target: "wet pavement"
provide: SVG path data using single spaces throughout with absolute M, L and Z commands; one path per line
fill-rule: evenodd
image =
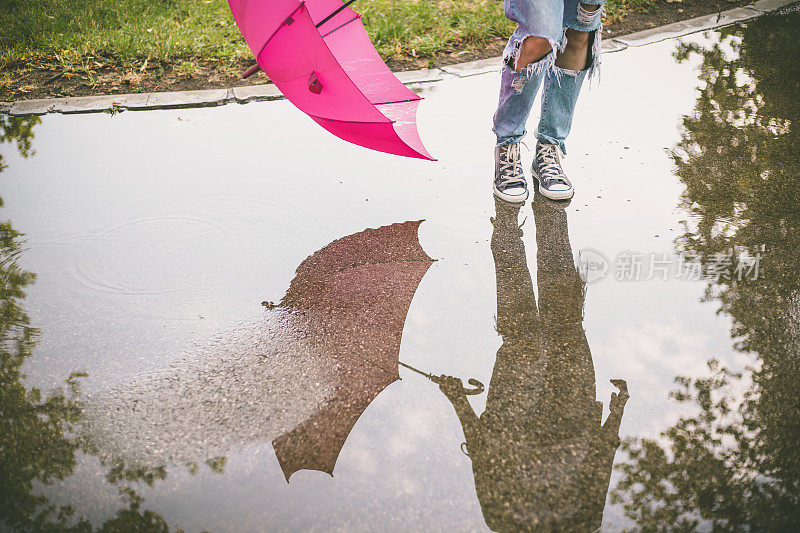
M 3 261 L 1 450 L 2 529 L 130 528 L 201 530 L 593 530 L 654 529 L 796 530 L 800 480 L 800 296 L 798 282 L 800 72 L 797 65 L 800 13 L 796 8 L 741 25 L 606 55 L 602 83 L 583 94 L 568 145 L 567 167 L 577 195 L 567 206 L 536 198 L 518 211 L 491 198 L 491 115 L 497 98 L 497 72 L 443 81 L 421 88 L 420 131 L 436 163 L 390 157 L 349 145 L 330 136 L 285 100 L 203 109 L 2 120 Z M 432 375 L 437 384 L 397 361 Z

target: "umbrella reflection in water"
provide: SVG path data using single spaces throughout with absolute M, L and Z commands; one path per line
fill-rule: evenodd
M 101 454 L 136 465 L 184 464 L 221 456 L 256 443 L 271 441 L 287 481 L 296 470 L 311 469 L 332 473 L 339 453 L 358 418 L 381 391 L 398 379 L 398 356 L 405 319 L 415 291 L 433 261 L 420 246 L 417 235 L 421 221 L 411 221 L 363 231 L 334 241 L 302 262 L 282 302 L 262 316 L 194 345 L 165 370 L 142 376 L 122 386 L 93 396 L 86 404 L 85 434 Z
M 413 295 L 432 261 L 420 247 L 417 237 L 419 222 L 407 222 L 364 232 L 336 241 L 302 262 L 281 305 L 307 316 L 315 337 L 337 366 L 336 389 L 332 397 L 311 417 L 296 428 L 272 441 L 275 451 L 287 480 L 296 471 L 304 468 L 324 471 L 332 475 L 337 457 L 350 431 L 359 417 L 376 396 L 389 385 L 399 379 L 398 357 L 403 326 Z

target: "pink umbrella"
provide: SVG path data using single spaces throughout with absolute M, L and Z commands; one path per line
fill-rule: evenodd
M 327 130 L 345 140 L 364 147 L 398 155 L 434 160 L 424 147 L 416 129 L 416 110 L 422 98 L 402 84 L 387 67 L 371 44 L 359 15 L 347 7 L 353 0 L 344 4 L 338 0 L 229 0 L 233 15 L 260 67 L 289 100 Z

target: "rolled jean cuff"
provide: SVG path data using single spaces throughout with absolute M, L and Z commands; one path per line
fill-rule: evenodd
M 535 135 L 539 142 L 546 144 L 550 144 L 557 145 L 560 149 L 563 154 L 566 155 L 566 149 L 565 142 L 562 140 L 556 139 L 545 134 L 541 133 L 537 131 Z
M 521 135 L 518 135 L 510 137 L 506 137 L 501 139 L 497 138 L 496 147 L 498 147 L 519 142 L 525 137 L 525 134 Z

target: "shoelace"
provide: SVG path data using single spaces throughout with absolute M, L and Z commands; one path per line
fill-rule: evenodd
M 544 180 L 554 180 L 566 185 L 567 183 L 562 176 L 563 176 L 558 160 L 556 152 L 557 148 L 555 145 L 542 144 L 538 150 L 537 156 L 541 159 L 542 164 L 539 165 L 539 171 L 540 177 Z
M 520 154 L 519 143 L 513 143 L 501 149 L 500 164 L 500 177 L 502 185 L 506 188 L 516 185 L 525 185 L 524 176 L 515 178 L 510 176 L 517 173 L 515 172 L 520 164 Z

